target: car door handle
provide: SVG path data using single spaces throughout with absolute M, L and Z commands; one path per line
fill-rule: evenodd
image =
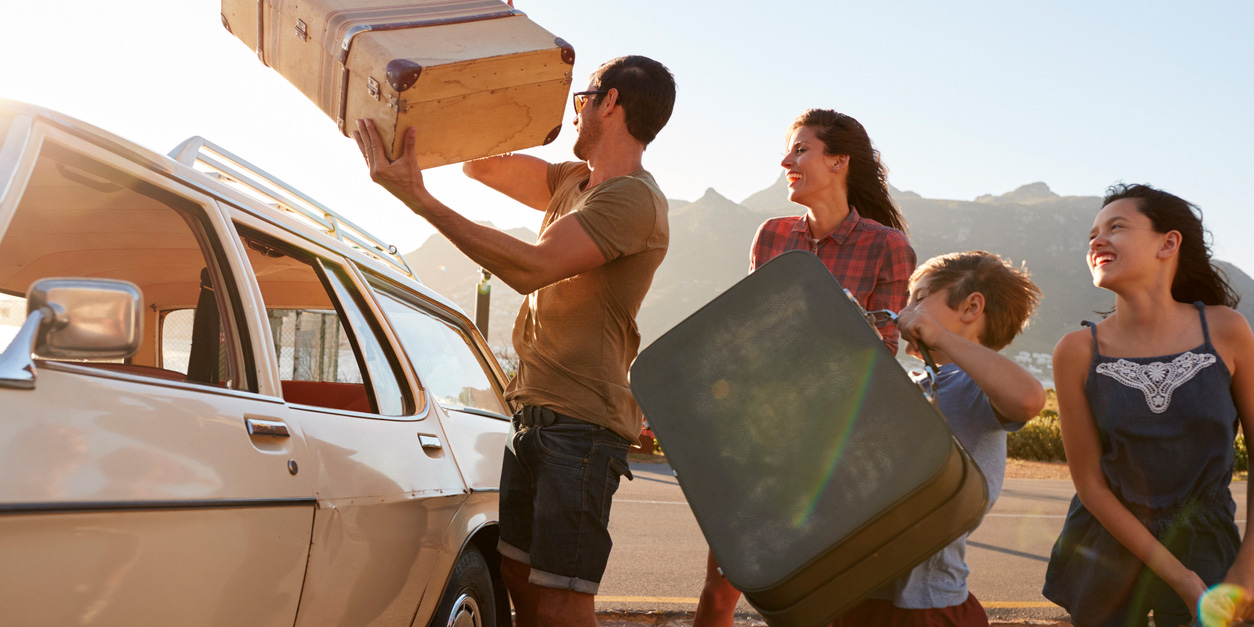
M 425 450 L 442 450 L 442 445 L 440 441 L 436 436 L 420 434 L 418 436 L 421 447 Z
M 255 418 L 245 418 L 245 423 L 249 436 L 290 437 L 290 433 L 286 424 L 280 421 Z

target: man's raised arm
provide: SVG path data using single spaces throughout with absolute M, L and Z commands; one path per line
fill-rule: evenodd
M 488 186 L 523 204 L 540 211 L 545 211 L 552 196 L 548 186 L 548 162 L 533 156 L 517 154 L 507 154 L 468 161 L 463 164 L 463 171 L 467 176 Z
M 527 294 L 552 283 L 581 273 L 606 263 L 606 257 L 572 214 L 561 218 L 551 225 L 536 244 L 529 244 L 495 229 L 478 224 L 453 211 L 433 197 L 426 188 L 415 158 L 415 130 L 410 128 L 404 139 L 402 152 L 394 162 L 385 157 L 377 131 L 370 120 L 358 120 L 358 131 L 353 134 L 370 169 L 371 178 L 385 188 L 433 226 L 470 259 L 498 277 L 519 293 Z M 547 191 L 547 179 L 542 177 L 541 182 Z

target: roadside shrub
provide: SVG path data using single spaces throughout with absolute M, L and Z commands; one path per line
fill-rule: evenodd
M 1238 435 L 1234 444 L 1235 454 L 1235 472 L 1248 472 L 1249 467 L 1248 458 L 1248 453 L 1243 432 Z
M 1064 449 L 1062 444 L 1057 411 L 1047 407 L 1037 416 L 1028 422 L 1018 432 L 1007 434 L 1007 457 L 1018 459 L 1049 462 L 1066 461 Z

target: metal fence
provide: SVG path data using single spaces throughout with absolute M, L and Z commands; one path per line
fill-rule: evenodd
M 269 310 L 268 315 L 279 362 L 280 378 L 286 380 L 364 383 L 353 349 L 335 311 L 291 310 Z

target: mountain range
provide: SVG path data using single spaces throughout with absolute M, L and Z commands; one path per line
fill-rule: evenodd
M 943 253 L 985 249 L 1027 268 L 1043 293 L 1042 303 L 1027 329 L 1005 352 L 1049 353 L 1058 339 L 1085 319 L 1096 320 L 1114 305 L 1113 294 L 1093 286 L 1085 261 L 1089 232 L 1101 199 L 1095 196 L 1060 196 L 1038 181 L 1000 195 L 983 195 L 971 201 L 929 199 L 909 191 L 889 190 L 908 222 L 910 238 L 920 262 Z M 736 203 L 710 188 L 696 201 L 670 200 L 671 244 L 638 316 L 643 347 L 745 275 L 750 245 L 759 225 L 771 216 L 798 215 L 805 209 L 787 201 L 787 182 L 782 176 L 773 185 Z M 418 278 L 455 301 L 472 317 L 479 274 L 478 267 L 438 234 L 405 256 Z M 522 297 L 496 278 L 493 282 L 489 340 L 492 345 L 506 348 Z M 1239 294 L 1249 296 L 1238 309 L 1249 319 L 1254 313 L 1254 280 L 1230 263 L 1218 262 Z M 536 234 L 524 228 L 506 232 L 525 241 L 535 241 Z

